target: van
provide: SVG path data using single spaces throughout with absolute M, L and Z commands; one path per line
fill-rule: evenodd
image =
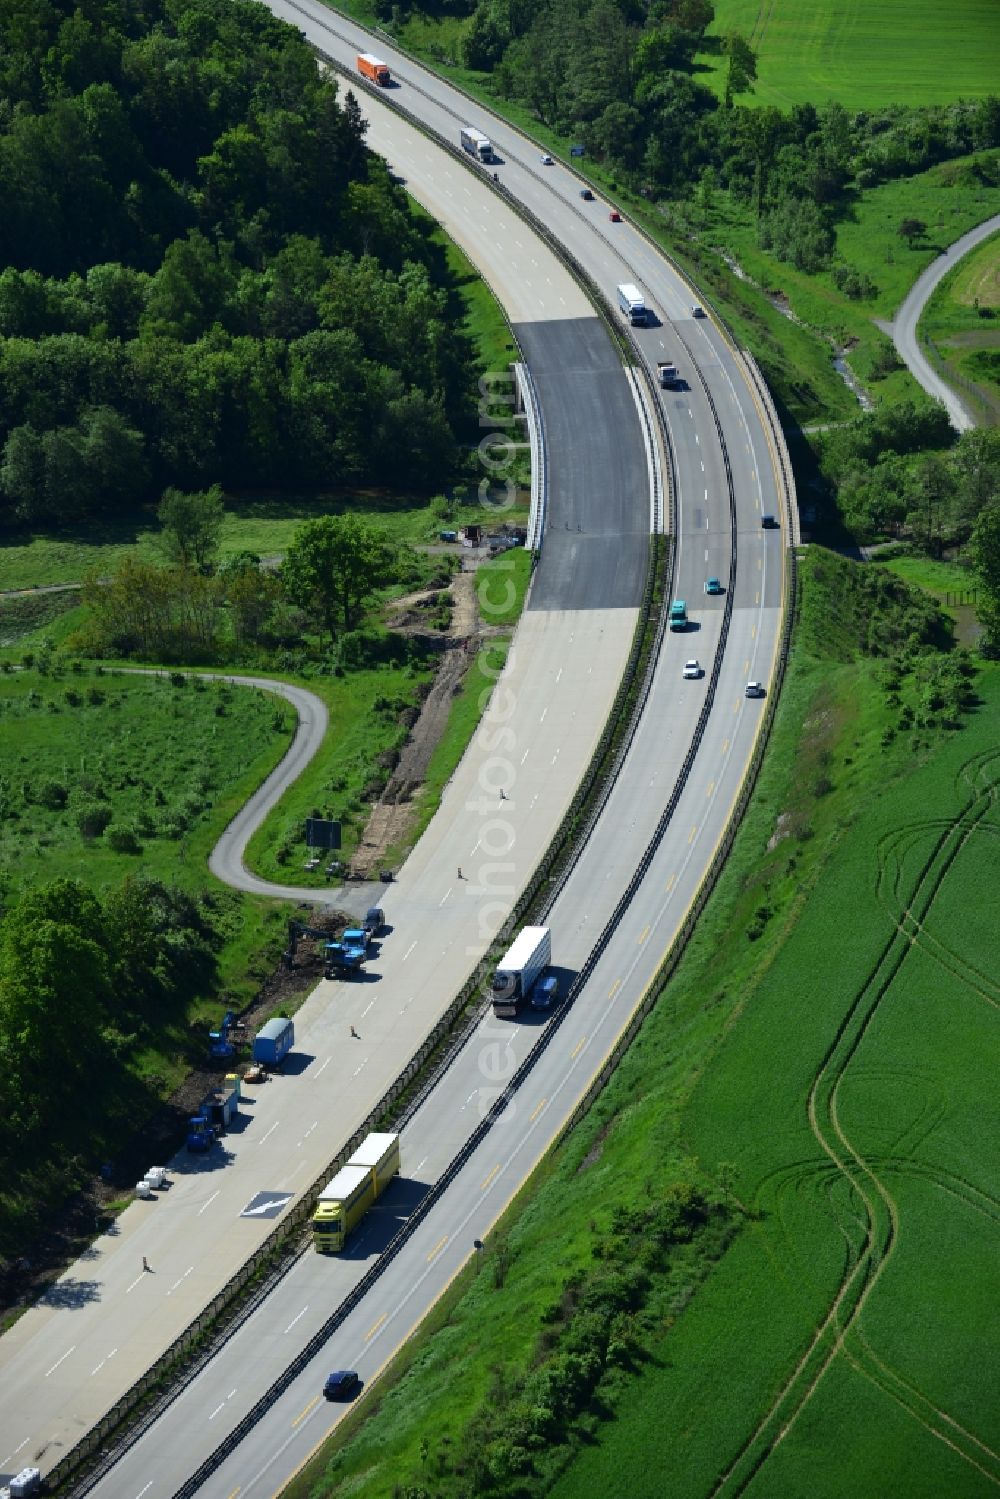
M 371 907 L 366 913 L 363 924 L 363 930 L 368 938 L 374 938 L 380 935 L 385 925 L 384 909 L 378 907 Z
M 685 601 L 678 599 L 671 604 L 669 616 L 669 629 L 674 632 L 686 630 L 688 623 Z

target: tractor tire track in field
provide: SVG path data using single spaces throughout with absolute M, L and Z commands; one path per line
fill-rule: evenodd
M 779 0 L 761 0 L 748 41 L 749 45 L 759 54 L 764 42 L 769 25 L 773 17 L 774 9 Z
M 900 830 L 880 841 L 876 853 L 878 868 L 876 887 L 877 898 L 899 930 L 929 958 L 937 963 L 993 1008 L 1000 1008 L 1000 982 L 927 930 L 923 921 L 916 918 L 901 894 L 906 858 L 932 832 L 945 826 L 939 818 Z M 964 767 L 964 777 L 968 779 L 971 767 L 986 771 L 996 754 L 988 750 Z M 984 822 L 976 829 L 980 833 L 1000 834 L 1000 828 Z
M 837 1355 L 843 1352 L 849 1363 L 995 1485 L 1000 1487 L 1000 1456 L 867 1350 L 859 1330 L 859 1318 L 891 1255 L 899 1236 L 899 1207 L 872 1162 L 853 1145 L 840 1121 L 838 1107 L 839 1087 L 882 1002 L 899 973 L 958 854 L 980 828 L 997 802 L 996 753 L 991 751 L 967 763 L 961 777 L 971 789 L 968 802 L 955 818 L 922 825 L 925 832 L 933 827 L 937 837 L 917 873 L 909 899 L 901 898 L 902 867 L 892 874 L 893 886 L 908 920 L 893 920 L 894 928 L 831 1041 L 809 1091 L 807 1113 L 812 1134 L 838 1173 L 849 1183 L 864 1215 L 861 1250 L 850 1259 L 832 1302 L 764 1416 L 711 1491 L 711 1496 L 742 1494 L 789 1431 Z M 927 1167 L 924 1172 L 930 1181 L 982 1211 L 993 1200 L 959 1178 Z M 885 1157 L 885 1167 L 911 1169 L 918 1163 Z

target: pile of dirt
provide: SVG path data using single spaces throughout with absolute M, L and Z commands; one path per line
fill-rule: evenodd
M 15 1261 L 0 1262 L 0 1326 L 12 1310 L 35 1301 L 113 1220 L 108 1206 L 130 1191 L 151 1165 L 165 1163 L 182 1147 L 188 1121 L 227 1071 L 244 1072 L 249 1060 L 245 1050 L 233 1060 L 213 1062 L 207 1057 L 204 1065 L 190 1072 L 176 1092 L 156 1109 L 144 1126 L 123 1142 L 119 1155 L 53 1212 L 49 1221 Z M 240 1049 L 277 1010 L 294 1010 L 324 975 L 324 955 L 316 939 L 300 939 L 292 969 L 282 962 L 264 981 L 250 1005 L 239 1015 L 241 1026 L 234 1038 Z M 346 912 L 308 912 L 309 924 L 333 937 L 354 921 Z

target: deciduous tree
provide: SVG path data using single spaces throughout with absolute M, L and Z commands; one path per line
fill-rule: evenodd
M 186 493 L 172 487 L 165 490 L 157 510 L 157 515 L 162 527 L 158 543 L 166 556 L 181 568 L 206 568 L 216 556 L 224 515 L 224 505 L 221 486 L 215 485 L 206 491 Z
M 392 551 L 388 535 L 382 528 L 352 515 L 321 517 L 304 523 L 297 531 L 282 566 L 282 579 L 289 598 L 310 613 L 335 639 L 340 629 L 349 631 L 358 623 L 364 601 L 378 587 L 390 581 Z

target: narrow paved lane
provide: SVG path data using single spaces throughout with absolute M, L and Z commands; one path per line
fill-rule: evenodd
M 897 351 L 914 376 L 928 393 L 945 405 L 952 423 L 960 433 L 977 425 L 955 390 L 935 371 L 922 350 L 917 333 L 919 320 L 930 297 L 940 282 L 969 251 L 1000 230 L 1000 213 L 964 234 L 943 252 L 920 276 L 901 305 L 892 323 L 885 325 L 893 340 Z

